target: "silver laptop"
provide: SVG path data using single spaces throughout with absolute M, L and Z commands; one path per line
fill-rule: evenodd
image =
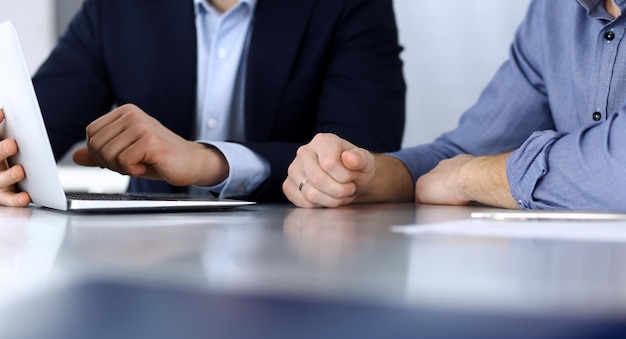
M 24 58 L 16 30 L 11 22 L 0 23 L 0 102 L 5 114 L 5 120 L 0 126 L 0 139 L 13 138 L 18 142 L 19 153 L 9 160 L 9 164 L 22 164 L 27 175 L 18 188 L 29 193 L 33 204 L 44 207 L 60 210 L 96 211 L 175 210 L 201 210 L 226 208 L 254 204 L 248 201 L 172 195 L 161 196 L 133 194 L 83 194 L 78 198 L 72 198 L 64 192 L 36 96 Z

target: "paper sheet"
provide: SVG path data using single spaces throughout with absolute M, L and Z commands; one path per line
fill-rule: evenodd
M 549 221 L 501 221 L 478 219 L 468 219 L 428 225 L 409 225 L 392 227 L 392 232 L 415 236 L 438 235 L 470 236 L 491 237 L 518 238 L 559 239 L 586 241 L 619 242 L 626 242 L 626 221 L 605 221 L 583 222 Z

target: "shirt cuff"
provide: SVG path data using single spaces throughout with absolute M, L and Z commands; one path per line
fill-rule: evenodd
M 533 199 L 534 192 L 540 180 L 549 172 L 548 159 L 548 155 L 552 145 L 565 133 L 560 133 L 553 131 L 542 131 L 535 132 L 524 142 L 522 146 L 512 153 L 507 160 L 506 169 L 508 179 L 512 195 L 521 209 L 536 209 L 537 205 Z
M 270 167 L 268 162 L 263 158 L 251 150 L 241 144 L 229 142 L 225 142 L 203 141 L 201 140 L 196 142 L 210 145 L 218 149 L 225 157 L 229 166 L 229 176 L 220 184 L 213 186 L 204 187 L 194 186 L 193 191 L 197 192 L 212 193 L 217 193 L 219 198 L 241 198 L 249 196 L 255 189 L 269 177 L 270 173 Z

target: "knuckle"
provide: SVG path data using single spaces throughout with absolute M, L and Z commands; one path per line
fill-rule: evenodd
M 116 158 L 116 154 L 115 153 L 110 146 L 106 145 L 100 148 L 99 152 L 103 159 L 104 159 L 107 161 L 109 161 Z
M 144 133 L 141 138 L 141 142 L 143 142 L 146 147 L 150 147 L 158 144 L 161 140 L 156 134 L 152 133 Z M 147 129 L 146 126 L 142 124 L 142 132 L 146 132 Z
M 301 157 L 305 155 L 304 154 L 308 152 L 309 146 L 307 145 L 302 145 L 297 149 L 296 154 L 297 157 Z
M 334 135 L 330 133 L 317 133 L 313 140 L 316 142 L 319 142 L 324 143 L 329 141 L 332 140 Z
M 142 116 L 142 112 L 135 106 L 131 106 L 128 111 L 125 112 L 124 116 L 129 119 L 132 120 L 137 120 L 141 118 Z
M 318 171 L 317 171 L 310 173 L 307 178 L 309 180 L 309 184 L 310 184 L 315 187 L 319 187 L 322 183 L 325 177 L 325 175 Z
M 324 133 L 318 133 L 312 138 L 311 142 L 314 143 L 318 142 L 324 138 Z
M 336 168 L 338 163 L 338 160 L 333 158 L 324 158 L 326 159 L 321 159 L 319 160 L 320 164 L 320 166 L 325 172 L 329 172 Z
M 295 177 L 296 171 L 295 166 L 293 163 L 288 166 L 287 173 L 288 177 Z
M 91 136 L 95 134 L 97 131 L 95 126 L 93 125 L 95 124 L 89 124 L 85 129 L 87 136 Z M 90 142 L 91 140 L 93 138 L 90 138 Z
M 128 104 L 124 104 L 124 107 L 129 110 L 131 111 L 135 111 L 139 109 L 138 106 L 132 103 L 126 103 Z

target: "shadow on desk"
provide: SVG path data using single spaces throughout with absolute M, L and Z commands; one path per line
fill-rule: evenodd
M 0 338 L 47 339 L 148 338 L 152 339 L 169 338 L 193 339 L 198 338 L 366 338 L 482 338 L 623 338 L 626 334 L 626 323 L 619 319 L 542 317 L 516 314 L 503 314 L 474 313 L 436 309 L 420 309 L 336 300 L 252 295 L 218 294 L 209 291 L 150 286 L 107 281 L 82 284 L 49 294 L 2 316 L 4 325 L 0 328 Z

